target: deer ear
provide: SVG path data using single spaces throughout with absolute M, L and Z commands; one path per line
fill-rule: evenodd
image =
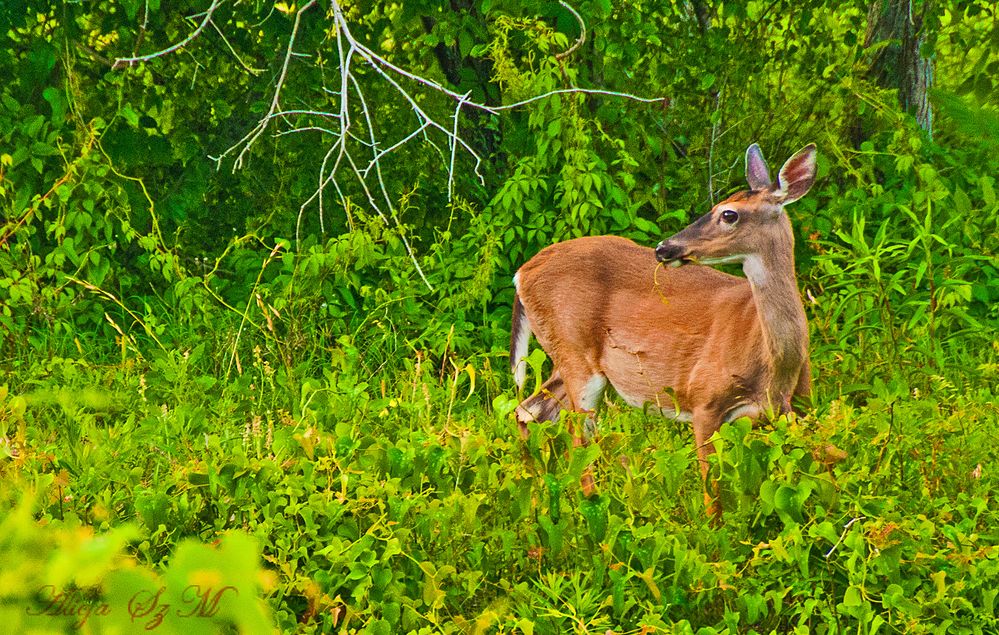
M 814 182 L 816 170 L 816 147 L 814 143 L 806 146 L 789 158 L 780 171 L 778 179 L 778 190 L 776 194 L 783 204 L 788 204 L 801 198 L 808 192 Z
M 746 175 L 748 184 L 752 190 L 762 190 L 769 189 L 772 184 L 769 174 L 769 169 L 763 157 L 762 152 L 758 144 L 754 143 L 746 150 Z

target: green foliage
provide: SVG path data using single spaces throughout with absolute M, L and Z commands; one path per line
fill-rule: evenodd
M 18 481 L 5 479 L 0 523 L 3 533 L 0 549 L 5 564 L 0 611 L 8 628 L 15 632 L 127 632 L 139 629 L 170 633 L 229 633 L 234 628 L 247 633 L 271 633 L 269 610 L 258 597 L 260 587 L 270 578 L 259 566 L 259 550 L 250 537 L 236 533 L 222 536 L 214 548 L 191 540 L 180 542 L 169 564 L 160 572 L 136 562 L 126 548 L 142 535 L 133 524 L 121 525 L 99 535 L 71 511 L 59 518 L 46 517 L 42 532 L 32 510 L 38 505 L 32 492 L 45 496 L 53 489 L 63 490 L 68 478 L 41 472 L 32 483 L 21 483 L 28 491 L 18 500 L 10 487 Z
M 813 311 L 818 337 L 815 345 L 837 350 L 837 364 L 870 368 L 884 367 L 886 376 L 901 372 L 905 381 L 926 390 L 945 373 L 961 385 L 987 379 L 978 367 L 992 359 L 987 351 L 993 345 L 999 295 L 994 238 L 999 217 L 992 176 L 923 161 L 918 154 L 922 142 L 896 133 L 897 155 L 882 158 L 881 182 L 839 194 L 839 188 L 832 188 L 830 203 L 807 220 L 817 252 L 813 257 L 815 288 Z M 870 391 L 870 382 L 851 382 L 852 386 L 839 386 L 843 392 Z M 915 361 L 921 368 L 904 368 L 903 360 Z M 856 177 L 867 182 L 865 174 Z
M 456 631 L 492 627 L 540 631 L 715 627 L 719 632 L 750 625 L 758 632 L 836 630 L 880 622 L 892 628 L 951 623 L 955 629 L 995 627 L 993 578 L 999 565 L 990 529 L 998 520 L 990 503 L 995 477 L 987 467 L 999 459 L 984 422 L 994 421 L 992 393 L 971 394 L 945 406 L 897 385 L 880 387 L 863 408 L 835 400 L 814 416 L 755 430 L 744 420 L 722 427 L 714 462 L 726 510 L 725 525 L 711 528 L 703 514 L 698 471 L 687 431 L 636 411 L 609 406 L 600 443 L 570 451 L 571 439 L 561 424 L 533 424 L 524 445 L 517 438 L 500 395 L 492 413 L 480 403 L 488 382 L 461 368 L 441 379 L 438 368 L 417 363 L 384 387 L 357 378 L 347 362 L 304 384 L 289 412 L 269 405 L 281 381 L 257 388 L 239 381 L 226 388 L 197 375 L 194 355 L 156 363 L 141 373 L 121 369 L 106 390 L 84 389 L 101 383 L 100 370 L 68 361 L 50 363 L 42 387 L 28 394 L 4 397 L 5 478 L 35 477 L 39 495 L 16 508 L 22 533 L 5 532 L 16 551 L 30 535 L 61 543 L 51 528 L 38 535 L 30 512 L 52 525 L 110 531 L 100 576 L 78 560 L 58 560 L 80 588 L 99 588 L 115 613 L 123 596 L 112 574 L 126 544 L 146 567 L 173 553 L 164 580 L 183 562 L 192 538 L 207 541 L 245 531 L 262 549 L 269 574 L 265 579 L 276 622 L 285 630 L 303 621 L 315 628 Z M 587 500 L 577 489 L 582 470 L 593 462 L 600 494 Z M 250 579 L 222 549 L 217 566 L 223 579 Z M 245 376 L 266 385 L 272 372 L 261 358 Z M 69 580 L 39 574 L 23 583 L 27 595 L 34 580 Z M 64 433 L 53 437 L 44 421 L 59 421 Z M 45 560 L 24 556 L 25 566 L 40 567 Z M 169 397 L 179 381 L 184 397 Z M 125 401 L 147 404 L 123 411 Z M 213 561 L 201 552 L 198 568 Z
M 996 7 L 983 0 L 926 4 L 924 53 L 934 55 L 937 119 L 932 140 L 867 75 L 866 2 L 573 2 L 587 30 L 563 4 L 516 0 L 341 4 L 357 37 L 392 63 L 495 107 L 576 85 L 664 98 L 648 105 L 603 94 L 560 93 L 502 112 L 463 109 L 455 128 L 483 158 L 483 185 L 464 156 L 449 182 L 440 130 L 414 136 L 380 164 L 385 191 L 371 199 L 357 181 L 338 183 L 340 195 L 309 204 L 330 147 L 291 128 L 329 126 L 334 117 L 284 116 L 234 170 L 220 155 L 267 113 L 298 8 L 290 3 L 221 3 L 206 29 L 174 55 L 109 70 L 113 59 L 164 49 L 193 33 L 208 3 L 9 3 L 0 7 L 0 181 L 0 616 L 13 630 L 129 632 L 163 615 L 157 631 L 672 633 L 995 632 L 999 556 L 995 430 L 999 346 L 999 205 L 996 194 Z M 518 402 L 506 369 L 513 272 L 551 241 L 609 232 L 651 245 L 700 214 L 742 181 L 741 153 L 754 140 L 774 159 L 814 140 L 820 148 L 819 178 L 811 194 L 790 209 L 796 230 L 798 271 L 810 320 L 816 409 L 754 429 L 744 420 L 722 427 L 712 463 L 726 515 L 714 526 L 705 516 L 698 466 L 687 427 L 610 402 L 603 413 L 599 442 L 575 449 L 565 424 L 531 424 L 522 439 L 510 415 Z M 280 102 L 287 108 L 336 101 L 337 38 L 327 1 L 303 15 Z M 355 101 L 349 145 L 378 132 L 382 150 L 412 134 L 414 113 L 373 68 L 358 62 L 355 77 L 368 95 L 364 113 Z M 421 93 L 420 106 L 443 122 L 454 121 L 455 102 Z M 598 493 L 584 498 L 578 481 L 590 466 Z M 547 362 L 539 350 L 527 360 L 538 383 Z

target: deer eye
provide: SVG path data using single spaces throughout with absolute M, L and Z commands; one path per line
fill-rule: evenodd
M 721 220 L 725 223 L 730 225 L 736 223 L 739 219 L 739 215 L 737 211 L 731 210 L 725 210 L 720 213 Z

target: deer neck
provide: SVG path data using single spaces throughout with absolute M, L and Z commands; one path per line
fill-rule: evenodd
M 808 340 L 807 323 L 794 271 L 793 237 L 788 226 L 786 234 L 776 239 L 772 247 L 747 257 L 743 263 L 743 269 L 750 283 L 758 315 L 771 373 L 771 380 L 768 392 L 770 400 L 777 406 L 783 407 L 788 404 L 807 354 Z

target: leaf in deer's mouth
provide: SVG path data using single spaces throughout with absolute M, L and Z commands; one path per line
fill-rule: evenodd
M 675 258 L 668 261 L 664 264 L 671 267 L 678 267 L 690 264 L 697 264 L 697 259 L 693 257 L 687 256 L 680 256 L 682 257 Z

